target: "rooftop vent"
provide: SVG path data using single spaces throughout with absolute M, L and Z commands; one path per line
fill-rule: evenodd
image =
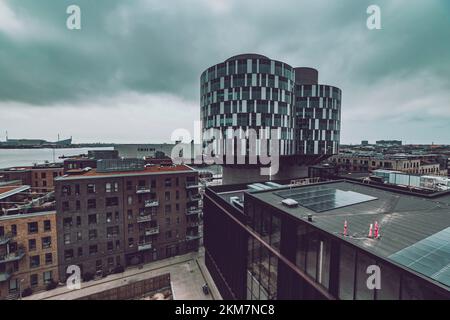
M 298 202 L 292 199 L 288 198 L 283 200 L 282 199 L 282 203 L 285 207 L 286 206 L 290 208 L 293 208 L 298 206 Z

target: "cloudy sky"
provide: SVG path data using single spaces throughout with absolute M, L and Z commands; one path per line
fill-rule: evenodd
M 59 132 L 62 137 L 73 136 L 75 142 L 116 142 L 121 143 L 168 142 L 174 129 L 183 128 L 193 131 L 194 121 L 199 120 L 199 76 L 204 69 L 238 53 L 255 52 L 286 62 L 293 66 L 307 66 L 319 69 L 319 82 L 339 86 L 343 91 L 341 143 L 356 143 L 363 139 L 401 139 L 409 143 L 450 143 L 450 1 L 444 0 L 319 0 L 311 1 L 289 0 L 266 1 L 248 0 L 129 0 L 58 0 L 0 0 L 0 140 L 4 140 L 4 132 L 8 130 L 10 138 L 41 138 L 55 140 Z M 75 3 L 81 7 L 81 30 L 67 30 L 66 25 L 66 7 Z M 367 8 L 372 3 L 381 7 L 382 30 L 368 30 L 366 26 Z

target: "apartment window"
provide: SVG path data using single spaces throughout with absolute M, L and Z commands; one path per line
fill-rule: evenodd
M 33 251 L 36 250 L 36 240 L 34 239 L 30 239 L 28 242 L 29 251 Z
M 116 250 L 120 249 L 120 240 L 116 240 L 115 244 L 116 248 Z
M 115 182 L 114 185 L 114 192 L 118 192 L 119 191 L 119 187 L 118 182 Z
M 46 253 L 45 256 L 45 264 L 48 265 L 53 263 L 53 258 L 52 253 Z
M 67 196 L 71 195 L 71 187 L 67 185 L 63 186 L 62 185 L 61 192 L 62 196 Z
M 132 210 L 127 210 L 127 219 L 130 220 L 133 218 L 133 214 Z
M 96 199 L 88 199 L 87 204 L 87 208 L 90 209 L 95 209 L 96 207 Z
M 64 251 L 64 257 L 65 261 L 71 261 L 69 260 L 73 259 L 74 255 L 73 249 L 69 249 Z
M 165 192 L 165 201 L 170 201 L 170 192 Z
M 17 234 L 17 225 L 13 224 L 12 226 L 11 224 L 11 232 L 13 236 L 16 236 Z M 1 230 L 0 233 L 1 235 Z
M 151 188 L 156 188 L 156 180 L 151 180 Z
M 172 186 L 172 182 L 171 178 L 166 178 L 164 183 L 165 187 L 170 187 Z
M 53 271 L 46 271 L 43 273 L 44 283 L 46 284 L 51 283 L 53 281 L 52 272 Z
M 133 197 L 132 196 L 128 196 L 127 201 L 128 205 L 132 205 L 133 203 Z
M 112 212 L 107 212 L 106 217 L 106 222 L 108 223 L 112 222 L 112 216 L 113 218 Z
M 83 255 L 83 248 L 82 247 L 78 247 L 78 251 L 77 249 L 78 253 L 77 251 L 78 257 L 82 257 Z
M 88 184 L 87 187 L 87 193 L 90 194 L 95 194 L 96 191 L 95 184 Z
M 97 224 L 97 214 L 90 214 L 92 215 L 88 215 L 88 224 L 90 225 Z
M 18 279 L 13 279 L 9 281 L 9 292 L 12 293 L 16 292 L 18 288 Z
M 110 193 L 112 191 L 112 187 L 111 183 L 106 183 L 106 184 L 105 188 L 107 193 Z
M 107 244 L 107 250 L 109 251 L 113 251 L 114 247 L 114 245 L 112 241 L 109 241 Z
M 81 208 L 81 204 L 79 200 L 76 200 L 76 209 L 78 212 Z
M 69 245 L 71 242 L 71 238 L 70 234 L 64 234 L 64 243 L 65 245 Z
M 67 201 L 63 201 L 62 204 L 62 211 L 64 212 L 69 211 L 70 207 L 69 202 Z
M 114 264 L 114 259 L 113 257 L 109 257 L 107 260 L 108 267 L 111 269 L 113 268 Z
M 31 222 L 29 223 L 28 224 L 28 234 L 31 234 L 38 233 L 38 223 L 36 222 Z
M 126 189 L 129 191 L 133 189 L 132 182 L 133 181 L 127 181 L 126 184 Z
M 170 230 L 168 231 L 166 231 L 165 235 L 166 239 L 168 239 L 172 238 L 172 231 Z
M 90 255 L 94 255 L 97 254 L 98 250 L 98 246 L 96 245 L 92 245 L 90 246 L 89 247 L 89 253 Z
M 89 240 L 96 240 L 97 238 L 97 230 L 95 229 L 91 230 L 89 230 Z
M 82 241 L 82 233 L 83 232 L 79 231 L 77 233 L 77 242 L 80 241 Z
M 171 220 L 168 216 L 166 219 L 166 225 L 169 226 L 170 226 L 171 222 Z
M 78 195 L 80 194 L 80 186 L 81 185 L 77 184 L 75 186 L 75 194 Z
M 46 179 L 46 174 L 44 171 L 42 174 L 41 172 L 41 177 L 42 179 Z
M 76 223 L 77 227 L 80 227 L 81 226 L 81 222 L 82 222 L 81 216 L 77 216 L 76 219 Z
M 178 200 L 180 196 L 178 189 L 176 192 L 176 199 Z
M 109 238 L 117 236 L 119 233 L 119 227 L 117 226 L 113 226 L 115 227 L 108 227 L 107 230 L 107 238 Z
M 51 248 L 52 244 L 51 237 L 44 237 L 41 239 L 42 245 L 42 249 L 47 249 Z
M 0 226 L 0 237 L 3 237 L 5 235 L 5 231 L 4 226 Z
M 35 268 L 40 266 L 40 257 L 41 256 L 38 255 L 30 257 L 30 268 Z
M 178 188 L 179 184 L 179 179 L 177 176 L 176 181 L 176 185 Z
M 176 211 L 179 212 L 180 208 L 180 206 L 178 202 L 176 205 Z
M 63 219 L 63 226 L 66 230 L 67 229 L 72 227 L 72 219 L 71 217 L 67 217 Z
M 165 205 L 165 213 L 167 214 L 171 213 L 171 205 L 169 204 L 170 205 Z
M 128 241 L 128 245 L 129 247 L 133 247 L 134 245 L 134 238 L 129 238 Z
M 109 197 L 107 198 L 106 199 L 106 205 L 107 207 L 112 206 L 118 206 L 119 203 L 118 198 L 119 197 Z
M 59 175 L 58 174 L 57 172 L 53 172 L 52 174 L 54 179 L 55 178 Z
M 34 274 L 30 275 L 30 286 L 32 287 L 36 287 L 38 284 L 38 276 L 37 274 Z
M 43 224 L 44 224 L 44 232 L 46 232 L 51 231 L 51 221 L 49 220 L 45 220 Z

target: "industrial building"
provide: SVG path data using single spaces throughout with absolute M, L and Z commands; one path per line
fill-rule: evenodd
M 380 185 L 371 185 L 345 180 L 338 180 L 302 185 L 293 185 L 288 182 L 240 184 L 208 187 L 204 197 L 204 239 L 206 264 L 224 299 L 247 299 L 251 300 L 290 299 L 393 300 L 432 299 L 450 299 L 450 293 L 450 215 L 450 192 L 420 194 Z M 379 278 L 373 287 L 368 285 L 371 272 L 375 272 Z
M 318 83 L 318 71 L 311 68 L 294 68 L 286 63 L 257 54 L 241 54 L 230 58 L 205 70 L 201 75 L 200 81 L 202 133 L 202 139 L 205 149 L 205 154 L 223 162 L 223 183 L 227 183 L 286 178 L 306 175 L 308 165 L 317 163 L 338 152 L 339 148 L 342 92 L 339 88 Z M 279 169 L 269 177 L 261 175 L 260 168 L 268 165 L 262 161 L 253 163 L 252 158 L 266 155 L 279 156 Z M 252 137 L 250 132 L 255 132 L 256 137 Z M 230 162 L 228 156 L 234 160 Z

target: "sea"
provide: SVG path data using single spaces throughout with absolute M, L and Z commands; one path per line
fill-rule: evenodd
M 39 164 L 47 162 L 64 162 L 60 157 L 73 156 L 83 154 L 87 154 L 89 150 L 112 150 L 114 147 L 99 147 L 97 148 L 69 148 L 53 149 L 49 148 L 35 149 L 0 149 L 0 168 L 6 168 L 14 166 L 29 166 L 35 164 Z

